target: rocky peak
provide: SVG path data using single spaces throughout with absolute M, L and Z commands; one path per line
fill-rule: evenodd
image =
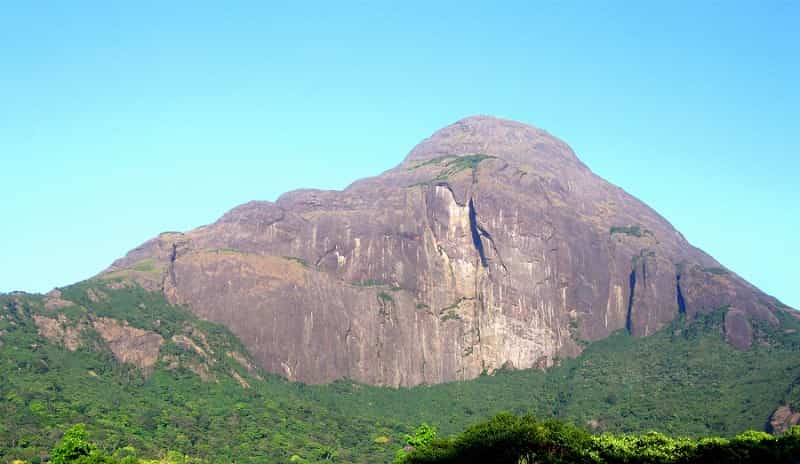
M 413 162 L 426 161 L 449 155 L 456 156 L 482 154 L 496 157 L 521 164 L 530 164 L 539 163 L 555 167 L 574 166 L 582 165 L 570 148 L 563 142 L 545 131 L 530 125 L 490 116 L 479 115 L 465 118 L 437 131 L 433 135 L 416 146 L 404 160 L 404 165 Z
M 242 224 L 254 227 L 265 227 L 282 219 L 285 213 L 274 203 L 267 201 L 252 201 L 236 207 L 223 215 L 217 222 L 217 224 Z
M 262 367 L 295 380 L 318 383 L 345 377 L 373 384 L 412 385 L 470 378 L 503 367 L 547 367 L 560 357 L 577 355 L 585 342 L 601 339 L 620 329 L 638 337 L 653 334 L 680 314 L 690 320 L 698 314 L 726 307 L 725 335 L 736 348 L 751 347 L 754 318 L 777 326 L 783 306 L 687 242 L 666 220 L 636 198 L 591 173 L 564 142 L 528 124 L 476 115 L 441 129 L 414 148 L 401 165 L 378 176 L 358 181 L 342 191 L 299 190 L 282 195 L 276 202 L 251 202 L 233 209 L 214 224 L 181 234 L 161 234 L 114 263 L 109 272 L 155 282 L 171 302 L 185 304 L 200 317 L 224 324 L 245 343 Z

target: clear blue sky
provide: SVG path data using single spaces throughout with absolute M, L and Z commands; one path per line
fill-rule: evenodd
M 274 200 L 280 193 L 299 187 L 338 188 L 396 165 L 413 145 L 437 129 L 469 114 L 490 114 L 535 124 L 566 140 L 593 170 L 657 209 L 695 244 L 785 303 L 800 308 L 799 182 L 800 174 L 800 2 L 630 2 L 460 2 L 286 2 L 166 2 L 8 2 L 0 16 L 0 290 L 42 291 L 89 277 L 138 244 L 165 230 L 185 230 L 211 222 L 234 205 L 253 199 Z

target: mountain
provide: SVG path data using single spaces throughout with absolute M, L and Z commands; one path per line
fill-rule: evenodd
M 213 224 L 184 233 L 165 233 L 134 250 L 94 278 L 42 294 L 0 293 L 0 461 L 48 462 L 54 444 L 72 424 L 83 423 L 100 448 L 119 456 L 162 457 L 170 449 L 184 462 L 390 462 L 408 434 L 426 422 L 448 436 L 502 411 L 556 419 L 598 432 L 662 432 L 680 436 L 735 435 L 748 429 L 781 433 L 800 422 L 800 319 L 797 312 L 764 294 L 690 244 L 661 217 L 629 195 L 592 174 L 562 142 L 528 125 L 478 116 L 446 127 L 416 147 L 398 167 L 339 191 L 288 192 L 275 203 L 254 202 L 235 208 Z
M 300 190 L 284 194 L 275 202 L 251 202 L 232 209 L 213 224 L 185 232 L 164 233 L 129 252 L 100 275 L 101 279 L 127 278 L 191 310 L 199 318 L 224 325 L 244 344 L 260 367 L 291 380 L 315 384 L 346 378 L 374 385 L 407 386 L 470 379 L 502 369 L 548 368 L 561 359 L 578 356 L 586 345 L 622 329 L 637 337 L 652 335 L 681 316 L 690 321 L 724 307 L 722 329 L 728 342 L 739 351 L 751 349 L 755 322 L 779 328 L 782 320 L 797 313 L 759 290 L 691 244 L 661 216 L 640 201 L 592 173 L 564 142 L 533 126 L 486 116 L 475 116 L 443 128 L 415 147 L 398 166 L 373 178 L 359 180 L 342 191 Z

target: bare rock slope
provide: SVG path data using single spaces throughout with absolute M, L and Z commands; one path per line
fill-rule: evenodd
M 724 325 L 728 341 L 741 350 L 750 348 L 753 319 L 778 324 L 777 312 L 789 310 L 687 242 L 663 217 L 635 198 L 592 173 L 565 143 L 534 127 L 507 120 L 480 116 L 467 118 L 441 130 L 415 147 L 400 165 L 376 177 L 360 180 L 342 191 L 302 190 L 286 193 L 275 202 L 252 202 L 234 208 L 213 224 L 184 233 L 165 233 L 134 249 L 104 272 L 104 276 L 131 276 L 150 289 L 163 292 L 171 302 L 186 304 L 199 316 L 228 326 L 266 369 L 300 382 L 319 383 L 345 377 L 372 384 L 403 386 L 471 378 L 501 368 L 549 367 L 558 357 L 578 355 L 584 342 L 601 339 L 622 328 L 637 336 L 650 335 L 682 313 L 690 320 L 696 313 L 728 308 Z

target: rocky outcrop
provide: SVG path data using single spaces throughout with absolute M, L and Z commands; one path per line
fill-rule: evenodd
M 252 363 L 242 354 L 238 352 L 234 351 L 228 351 L 225 355 L 234 360 L 241 366 L 250 374 L 260 379 L 260 377 L 257 373 L 257 367 Z
M 768 430 L 771 433 L 776 434 L 780 434 L 784 433 L 794 426 L 800 424 L 800 412 L 794 411 L 789 405 L 782 405 L 775 410 L 769 419 Z
M 251 388 L 249 383 L 240 375 L 235 371 L 231 371 L 231 375 L 233 379 L 237 381 L 242 388 L 247 389 Z
M 209 368 L 208 364 L 202 362 L 190 361 L 184 364 L 186 368 L 187 368 L 195 374 L 204 382 L 217 381 L 216 377 Z
M 667 221 L 637 199 L 593 174 L 565 143 L 534 127 L 490 117 L 471 117 L 444 128 L 414 148 L 400 165 L 374 178 L 360 180 L 342 191 L 302 190 L 286 193 L 275 202 L 251 202 L 232 209 L 215 223 L 184 233 L 167 233 L 150 240 L 113 264 L 103 277 L 128 277 L 165 294 L 172 303 L 186 304 L 198 316 L 227 325 L 264 368 L 293 380 L 316 383 L 347 377 L 372 384 L 405 386 L 472 378 L 508 365 L 516 368 L 547 367 L 560 357 L 577 355 L 582 341 L 598 340 L 621 328 L 636 336 L 650 335 L 682 313 L 689 321 L 699 313 L 729 307 L 725 322 L 726 337 L 739 349 L 747 349 L 752 341 L 751 319 L 757 318 L 777 325 L 781 305 L 690 244 Z
M 736 348 L 742 350 L 746 350 L 750 347 L 752 340 L 752 329 L 748 321 L 748 317 L 747 313 L 737 308 L 731 308 L 725 313 L 724 324 L 724 330 L 727 340 Z
M 61 298 L 61 291 L 54 289 L 46 294 L 44 300 L 44 308 L 50 311 L 56 311 L 68 307 L 74 306 L 76 305 L 72 302 Z
M 61 345 L 71 351 L 76 351 L 81 345 L 81 336 L 82 327 L 72 322 L 63 314 L 60 314 L 54 318 L 38 315 L 33 315 L 32 317 L 37 327 L 39 335 L 51 342 Z
M 179 335 L 175 335 L 171 338 L 172 342 L 184 349 L 191 351 L 198 355 L 205 360 L 212 362 L 215 362 L 204 349 L 199 346 L 190 338 L 186 336 L 178 334 Z
M 92 321 L 93 327 L 107 344 L 117 360 L 124 363 L 130 363 L 141 369 L 147 374 L 152 371 L 158 359 L 160 348 L 164 341 L 159 334 L 130 326 L 124 321 L 101 317 Z

